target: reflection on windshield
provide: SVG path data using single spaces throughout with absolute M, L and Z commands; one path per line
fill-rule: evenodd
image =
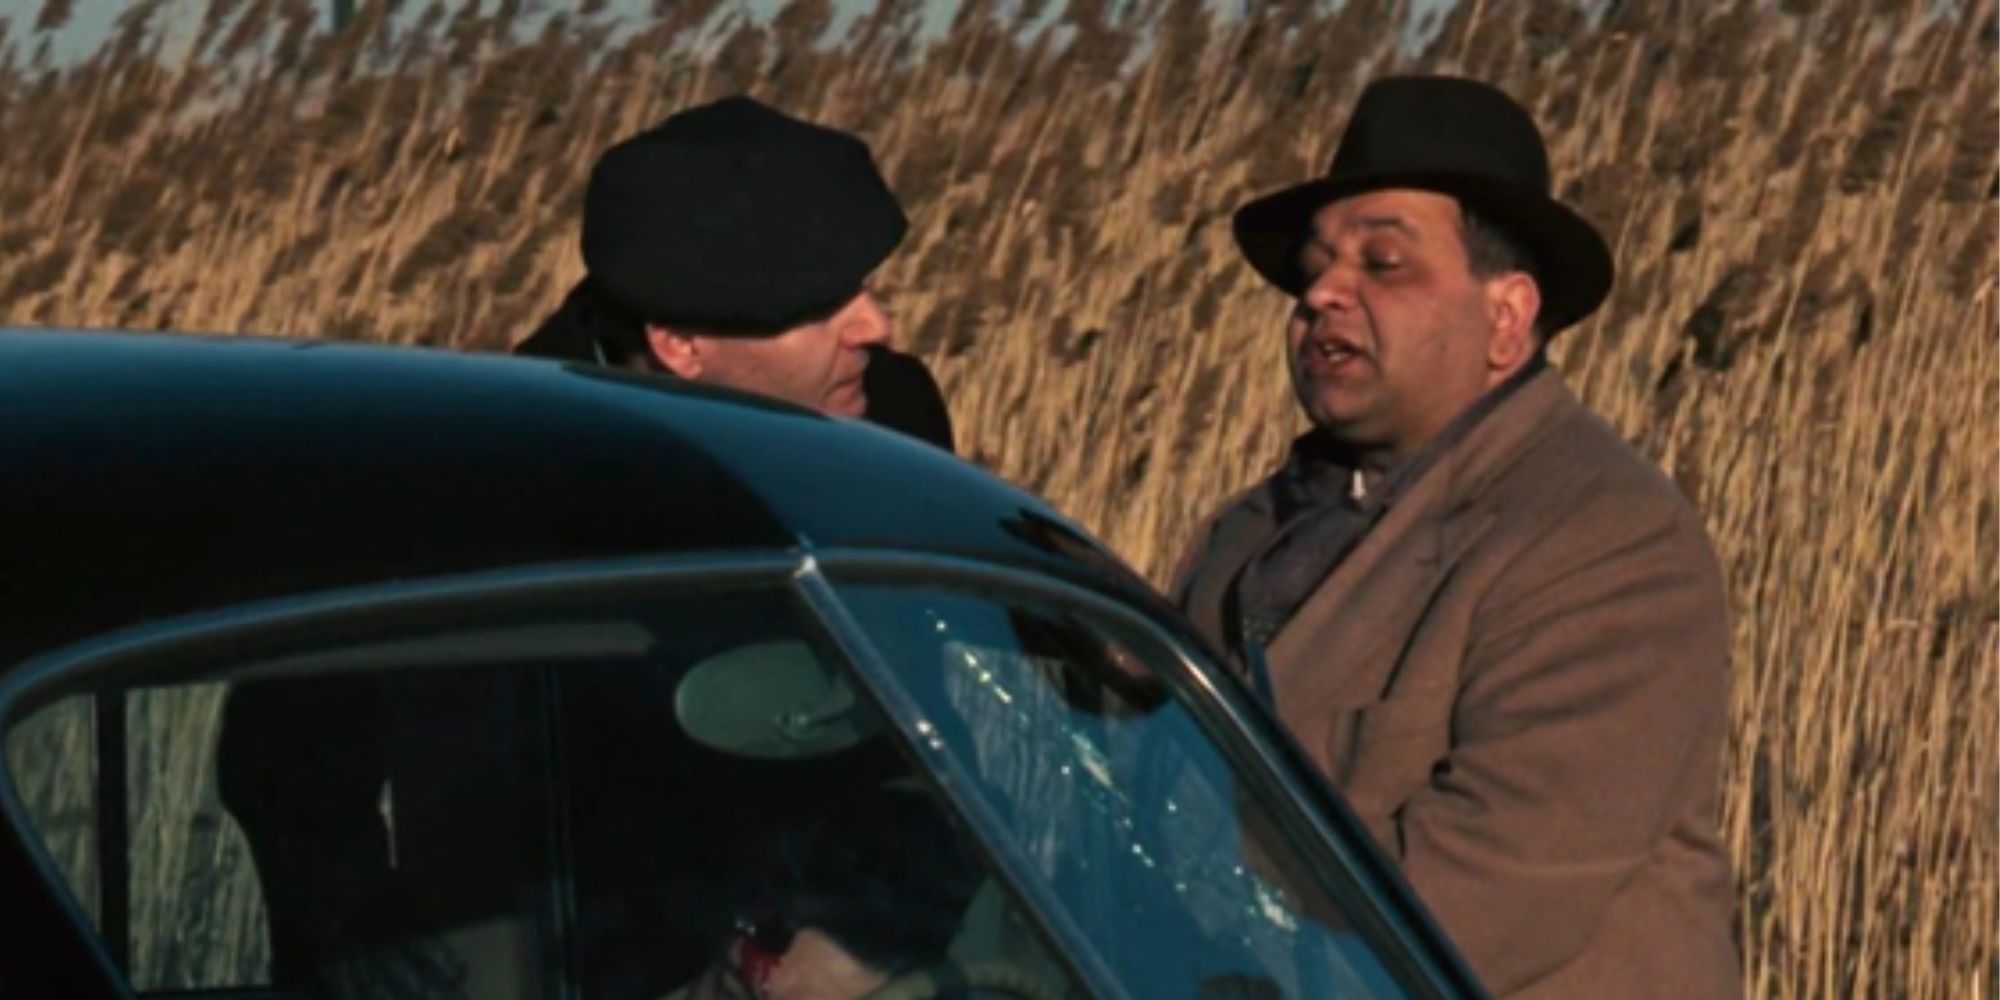
M 925 711 L 934 738 L 973 772 L 1012 845 L 1133 997 L 1206 995 L 1391 996 L 1399 994 L 1364 943 L 1299 916 L 1299 912 L 1338 913 L 1332 902 L 1300 907 L 1296 893 L 1324 894 L 1316 885 L 1279 887 L 1276 872 L 1298 869 L 1286 846 L 1193 719 L 1150 676 L 1134 674 L 1172 654 L 1143 636 L 1121 634 L 1066 609 L 943 592 L 853 586 L 841 592 Z

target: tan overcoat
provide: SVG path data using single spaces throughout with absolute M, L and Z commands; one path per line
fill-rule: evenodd
M 1490 990 L 1501 997 L 1702 998 L 1738 995 L 1741 981 L 1732 936 L 1733 889 L 1716 824 L 1729 681 L 1724 591 L 1711 545 L 1698 515 L 1668 479 L 1576 400 L 1552 369 L 1523 384 L 1422 475 L 1274 637 L 1267 651 L 1280 716 L 1387 850 Z M 1198 627 L 1216 637 L 1226 585 L 1275 530 L 1266 485 L 1226 506 L 1190 551 L 1176 592 Z

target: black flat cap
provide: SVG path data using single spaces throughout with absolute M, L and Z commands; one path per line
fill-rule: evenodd
M 903 239 L 908 223 L 863 142 L 849 134 L 795 119 L 740 95 L 684 111 L 608 150 L 593 168 L 585 198 L 581 253 L 594 283 L 606 296 L 646 321 L 714 333 L 753 335 L 776 333 L 835 310 L 859 292 L 865 279 Z

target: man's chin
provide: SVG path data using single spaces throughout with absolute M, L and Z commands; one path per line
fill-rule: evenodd
M 1364 415 L 1362 406 L 1358 405 L 1359 401 L 1348 397 L 1345 393 L 1322 391 L 1301 393 L 1298 402 L 1307 417 L 1317 426 L 1328 429 L 1350 426 Z
M 1357 446 L 1364 446 L 1380 437 L 1379 418 L 1365 407 L 1355 405 L 1351 400 L 1332 401 L 1323 399 L 1304 401 L 1303 410 L 1313 425 L 1336 441 Z
M 856 418 L 864 416 L 867 408 L 867 397 L 865 392 L 857 385 L 851 389 L 838 389 L 828 397 L 826 404 L 820 409 L 829 416 Z

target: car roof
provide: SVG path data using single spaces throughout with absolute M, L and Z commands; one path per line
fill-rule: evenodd
M 947 554 L 1042 569 L 1140 603 L 1159 601 L 1124 565 L 1039 500 L 932 446 L 863 424 L 653 375 L 592 366 L 412 348 L 232 337 L 0 330 L 0 516 L 0 598 L 13 612 L 0 645 L 0 673 L 26 656 L 121 626 L 265 599 L 374 583 L 526 565 L 637 556 L 861 547 Z

